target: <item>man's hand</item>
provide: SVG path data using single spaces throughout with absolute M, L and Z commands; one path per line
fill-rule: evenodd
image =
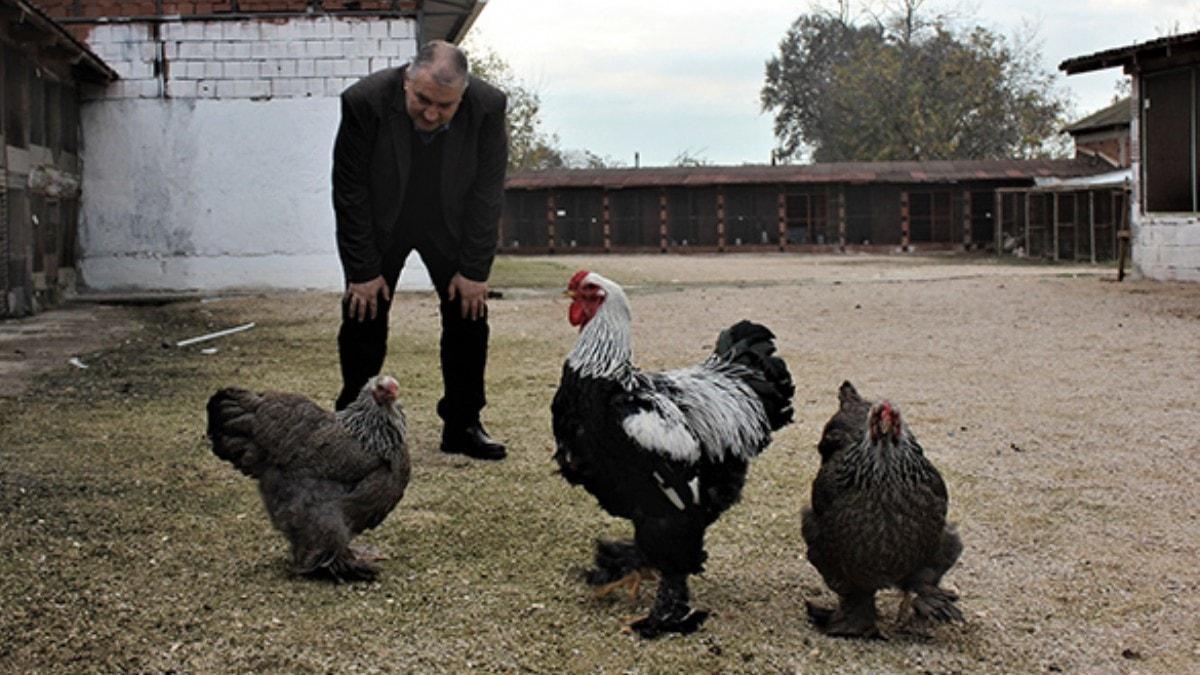
M 391 293 L 383 277 L 380 275 L 366 282 L 358 283 L 349 283 L 343 299 L 349 303 L 348 312 L 351 317 L 360 322 L 364 321 L 368 317 L 374 321 L 378 312 L 378 300 L 381 295 L 385 301 L 390 301 Z
M 463 318 L 475 320 L 486 316 L 486 298 L 488 287 L 486 282 L 479 282 L 468 279 L 457 272 L 449 283 L 447 292 L 448 298 L 452 301 L 457 297 L 459 298 Z

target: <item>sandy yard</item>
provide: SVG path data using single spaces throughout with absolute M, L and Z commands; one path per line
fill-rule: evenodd
M 411 425 L 414 475 L 409 494 L 384 525 L 362 537 L 389 554 L 378 583 L 340 588 L 290 578 L 284 541 L 268 526 L 251 482 L 212 456 L 203 437 L 203 402 L 215 387 L 231 384 L 298 391 L 328 404 L 338 386 L 334 350 L 336 295 L 276 294 L 98 313 L 102 321 L 124 322 L 117 339 L 80 354 L 86 371 L 49 357 L 23 391 L 0 399 L 0 546 L 8 553 L 0 564 L 0 671 L 135 670 L 305 672 L 321 671 L 948 672 L 1182 672 L 1200 670 L 1200 531 L 1200 442 L 1189 421 L 1200 403 L 1200 285 L 1113 281 L 1113 268 L 1016 264 L 957 257 L 715 255 L 503 258 L 492 282 L 505 296 L 491 302 L 488 428 L 511 446 L 508 461 L 484 466 L 437 453 L 436 307 L 428 294 L 402 294 L 395 310 L 389 371 L 398 374 Z M 645 369 L 679 368 L 704 358 L 720 329 L 746 317 L 774 329 L 797 384 L 797 419 L 752 467 L 743 500 L 709 530 L 707 572 L 692 581 L 693 602 L 714 614 L 698 634 L 645 643 L 620 632 L 621 618 L 648 609 L 651 599 L 594 601 L 579 580 L 594 538 L 627 535 L 627 524 L 604 516 L 590 496 L 552 473 L 549 407 L 563 358 L 574 339 L 559 290 L 576 268 L 594 269 L 626 285 L 634 310 L 634 359 Z M 928 641 L 904 636 L 871 644 L 824 638 L 804 619 L 803 600 L 833 601 L 805 558 L 798 517 L 819 461 L 814 444 L 847 378 L 865 395 L 894 400 L 945 477 L 966 550 L 945 581 L 959 591 L 967 624 L 940 627 Z M 210 343 L 217 353 L 161 348 L 161 342 L 255 320 L 255 330 Z M 888 592 L 879 601 L 885 625 L 894 617 L 898 596 Z M 13 342 L 0 333 L 3 357 L 19 361 Z

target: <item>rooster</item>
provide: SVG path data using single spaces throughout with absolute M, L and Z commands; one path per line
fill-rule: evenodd
M 580 328 L 580 336 L 567 358 L 552 406 L 557 465 L 567 482 L 585 487 L 609 514 L 633 521 L 635 534 L 633 542 L 597 542 L 596 567 L 587 574 L 587 582 L 606 590 L 629 584 L 634 595 L 644 572 L 655 572 L 662 578 L 650 613 L 628 627 L 647 639 L 667 632 L 690 633 L 700 628 L 708 613 L 690 608 L 687 576 L 702 571 L 706 555 L 702 545 L 706 528 L 739 499 L 750 461 L 770 443 L 772 433 L 791 421 L 794 386 L 785 363 L 775 354 L 774 335 L 763 326 L 743 321 L 720 333 L 714 354 L 697 366 L 663 373 L 642 372 L 632 364 L 629 300 L 618 284 L 598 274 L 580 270 L 569 282 L 567 292 L 573 299 L 569 312 L 569 323 Z
M 397 400 L 398 384 L 391 376 L 372 377 L 349 406 L 335 415 L 302 396 L 276 392 L 256 393 L 236 388 L 222 388 L 207 402 L 208 432 L 214 454 L 256 480 L 271 522 L 291 542 L 293 567 L 297 574 L 330 577 L 336 581 L 370 581 L 378 575 L 370 556 L 361 555 L 349 546 L 353 537 L 380 524 L 403 497 L 410 476 L 405 417 Z
M 841 601 L 835 611 L 808 604 L 810 619 L 826 634 L 845 637 L 883 638 L 877 626 L 875 595 L 881 588 L 896 587 L 905 593 L 905 604 L 911 603 L 915 622 L 963 620 L 953 592 L 938 587 L 942 577 L 958 559 L 963 547 L 954 526 L 946 521 L 948 495 L 945 483 L 903 420 L 898 407 L 885 400 L 872 403 L 863 399 L 850 382 L 843 382 L 839 392 L 839 410 L 826 424 L 818 448 L 823 461 L 812 486 L 811 507 L 802 512 L 802 533 L 807 546 L 807 557 Z

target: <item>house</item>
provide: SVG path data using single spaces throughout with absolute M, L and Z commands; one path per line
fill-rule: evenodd
M 39 0 L 46 11 L 121 76 L 115 82 L 86 87 L 80 115 L 86 143 L 80 150 L 82 191 L 77 268 L 82 284 L 92 291 L 185 291 L 245 288 L 342 288 L 342 272 L 336 253 L 330 181 L 333 142 L 340 116 L 339 95 L 347 86 L 371 72 L 407 63 L 421 41 L 436 38 L 461 41 L 487 0 L 145 0 L 115 3 L 102 0 Z
M 3 116 L 0 120 L 0 317 L 25 315 L 56 301 L 65 288 L 74 286 L 76 218 L 80 188 L 79 90 L 84 84 L 103 85 L 117 79 L 117 74 L 82 43 L 26 0 L 0 0 L 0 108 Z
M 1133 102 L 1131 97 L 1124 97 L 1108 106 L 1080 120 L 1065 127 L 1063 131 L 1073 138 L 1076 156 L 1090 156 L 1102 159 L 1115 167 L 1129 167 L 1132 161 L 1131 150 L 1131 122 L 1133 115 Z
M 1200 116 L 1200 32 L 1192 32 L 1111 49 L 1063 61 L 1058 68 L 1070 74 L 1120 67 L 1132 78 L 1133 101 L 1131 159 L 1132 179 L 1131 240 L 1132 260 L 1135 272 L 1150 279 L 1200 281 L 1200 125 L 1196 124 Z
M 1004 243 L 995 218 L 1000 206 L 998 189 L 1034 186 L 1036 178 L 1092 176 L 1112 169 L 1106 162 L 1087 157 L 1064 160 L 984 160 L 905 162 L 855 162 L 773 166 L 719 166 L 528 171 L 511 174 L 507 180 L 505 208 L 501 223 L 501 249 L 510 252 L 622 251 L 725 251 L 776 250 L 793 251 L 874 250 L 997 249 Z

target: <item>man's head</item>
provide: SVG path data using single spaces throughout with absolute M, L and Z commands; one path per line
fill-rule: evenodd
M 421 131 L 432 132 L 447 124 L 455 114 L 466 90 L 469 79 L 468 63 L 464 52 L 456 46 L 442 40 L 433 40 L 422 46 L 406 71 L 405 93 L 406 109 L 416 128 Z

